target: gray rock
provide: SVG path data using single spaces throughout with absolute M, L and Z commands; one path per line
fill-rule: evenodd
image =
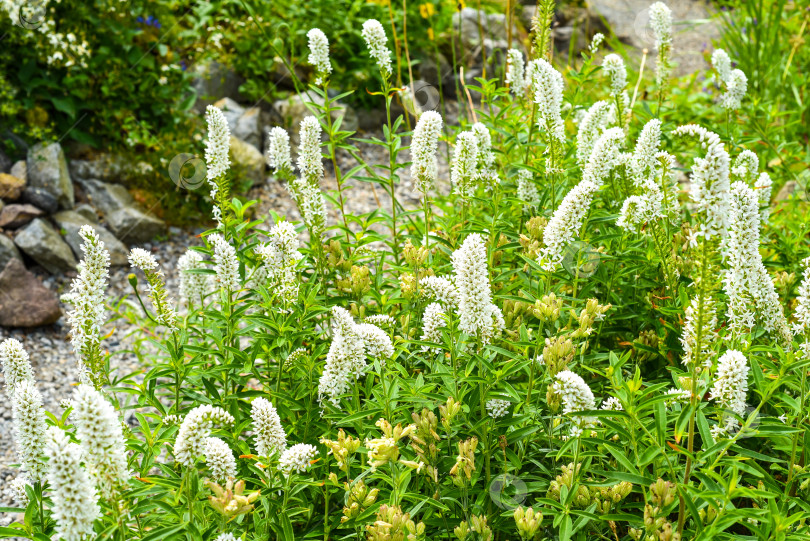
M 244 83 L 244 79 L 238 75 L 232 70 L 216 61 L 213 60 L 196 65 L 195 74 L 192 84 L 198 95 L 194 108 L 202 112 L 206 106 L 224 97 L 239 97 L 239 87 Z
M 14 239 L 17 246 L 25 253 L 47 270 L 53 274 L 75 269 L 77 262 L 70 248 L 57 231 L 47 222 L 41 218 L 37 218 L 18 232 Z
M 4 235 L 0 234 L 0 268 L 4 268 L 10 259 L 21 259 L 21 256 L 12 239 Z
M 261 141 L 260 120 L 261 112 L 258 107 L 245 108 L 240 105 L 230 98 L 226 97 L 213 104 L 222 111 L 228 123 L 231 134 L 259 149 L 261 148 Z
M 123 186 L 116 184 L 108 184 L 95 179 L 83 179 L 78 181 L 87 194 L 91 202 L 103 215 L 107 225 L 117 238 L 128 244 L 146 242 L 165 230 L 165 222 L 151 215 L 137 204 L 127 190 Z
M 252 186 L 263 183 L 266 177 L 265 171 L 266 163 L 263 155 L 256 147 L 232 135 L 230 139 L 230 152 L 237 179 L 242 178 L 250 180 Z
M 27 166 L 26 161 L 20 160 L 14 163 L 9 172 L 13 176 L 17 177 L 27 183 Z
M 230 129 L 233 130 L 236 125 L 237 121 L 245 112 L 245 108 L 238 104 L 236 101 L 229 97 L 225 97 L 213 103 L 215 104 L 213 105 L 221 110 L 228 123 Z
M 99 218 L 95 210 L 90 205 L 86 204 L 80 204 L 73 210 L 77 213 L 83 217 L 88 223 L 93 224 L 99 224 Z
M 106 153 L 100 153 L 90 160 L 71 160 L 69 167 L 71 176 L 74 180 L 87 179 L 96 179 L 101 181 L 131 185 L 137 181 L 154 173 L 152 166 L 142 161 L 134 163 L 123 156 Z
M 447 92 L 447 89 L 453 86 L 453 71 L 452 67 L 445 57 L 440 52 L 438 55 L 438 65 L 434 54 L 422 59 L 420 63 L 416 66 L 415 74 L 418 79 L 433 86 L 438 90 L 441 82 L 442 91 Z
M 68 209 L 74 207 L 74 191 L 63 151 L 59 143 L 44 144 L 40 143 L 29 148 L 27 163 L 27 174 L 29 183 L 32 187 L 43 188 L 56 198 L 61 208 Z
M 306 102 L 320 105 L 324 105 L 324 100 L 319 96 L 313 92 L 309 92 L 304 95 L 307 101 L 305 102 L 302 95 L 295 94 L 285 99 L 276 101 L 273 106 L 279 113 L 284 120 L 286 126 L 290 127 L 292 145 L 297 145 L 299 141 L 299 131 L 300 123 L 305 117 L 313 114 L 307 107 Z M 345 115 L 341 125 L 341 130 L 346 131 L 356 131 L 358 127 L 358 117 L 356 111 L 352 108 L 344 104 L 337 103 L 332 105 L 337 108 L 330 113 L 334 122 L 340 115 Z
M 58 203 L 56 198 L 44 189 L 40 188 L 34 188 L 29 186 L 24 189 L 21 197 L 21 201 L 36 206 L 48 214 L 52 214 L 58 210 Z
M 44 215 L 44 212 L 35 206 L 28 204 L 11 204 L 4 207 L 0 212 L 0 228 L 7 229 L 16 229 L 32 221 L 33 219 Z
M 102 226 L 95 223 L 89 223 L 86 217 L 76 211 L 62 211 L 52 216 L 52 218 L 60 229 L 64 232 L 64 239 L 72 250 L 77 259 L 82 259 L 84 255 L 81 246 L 84 240 L 79 236 L 79 232 L 82 226 L 88 224 L 92 226 L 110 254 L 110 264 L 116 266 L 127 264 L 128 250 L 126 246 L 120 241 L 108 230 Z
M 21 260 L 16 258 L 8 261 L 0 275 L 0 326 L 7 327 L 35 327 L 55 323 L 61 316 L 61 311 L 57 294 L 46 287 L 31 273 L 24 266 Z

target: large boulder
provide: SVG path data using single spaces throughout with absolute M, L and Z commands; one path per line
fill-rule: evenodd
M 84 179 L 93 179 L 130 186 L 145 178 L 151 177 L 154 173 L 153 166 L 143 161 L 136 162 L 121 155 L 105 153 L 94 153 L 92 157 L 81 159 L 72 159 L 69 166 L 70 175 L 76 181 Z
M 35 206 L 28 204 L 11 204 L 4 207 L 0 212 L 0 228 L 5 229 L 16 229 L 27 224 L 36 218 L 43 216 L 44 212 Z
M 27 164 L 25 160 L 19 160 L 13 164 L 13 165 L 8 173 L 26 182 L 27 184 Z
M 21 202 L 33 205 L 42 210 L 48 214 L 54 214 L 58 209 L 58 202 L 56 198 L 44 189 L 40 188 L 34 188 L 29 186 L 24 189 L 21 196 Z
M 0 268 L 5 268 L 6 264 L 12 259 L 21 259 L 21 256 L 12 239 L 0 233 Z
M 76 269 L 77 262 L 69 246 L 49 223 L 41 218 L 37 218 L 17 233 L 14 240 L 16 245 L 24 252 L 52 274 Z
M 28 182 L 32 187 L 44 189 L 56 198 L 61 208 L 68 209 L 74 207 L 74 191 L 63 150 L 58 143 L 45 144 L 40 142 L 29 149 L 27 161 L 27 170 Z
M 226 66 L 214 60 L 196 65 L 195 74 L 192 84 L 198 95 L 195 107 L 198 111 L 203 111 L 207 105 L 211 104 L 224 97 L 239 97 L 239 87 L 244 83 L 244 79 Z
M 232 135 L 248 143 L 259 149 L 261 148 L 262 138 L 260 123 L 261 110 L 257 107 L 245 108 L 240 105 L 231 98 L 226 97 L 213 104 L 221 110 L 228 123 L 231 134 Z
M 55 323 L 61 316 L 61 311 L 57 294 L 44 286 L 33 274 L 27 271 L 20 259 L 14 258 L 7 262 L 0 273 L 0 326 L 7 327 L 35 327 Z
M 247 179 L 251 182 L 251 187 L 263 183 L 266 177 L 265 172 L 265 159 L 261 152 L 254 146 L 232 135 L 230 139 L 230 152 L 235 172 L 237 176 L 237 181 L 242 178 Z
M 72 250 L 77 259 L 82 259 L 84 256 L 81 246 L 84 241 L 79 234 L 81 227 L 85 225 L 91 225 L 96 232 L 110 254 L 110 263 L 114 266 L 120 266 L 128 264 L 128 248 L 120 241 L 108 230 L 104 227 L 95 223 L 89 222 L 86 217 L 75 211 L 62 211 L 51 217 L 63 232 L 65 240 Z
M 25 187 L 26 181 L 10 174 L 4 173 L 0 173 L 0 199 L 7 201 L 15 201 L 19 199 Z
M 107 225 L 117 238 L 128 244 L 147 242 L 164 231 L 166 227 L 163 221 L 150 214 L 136 203 L 124 186 L 116 184 L 108 184 L 95 179 L 80 179 L 79 182 L 93 205 L 102 213 Z

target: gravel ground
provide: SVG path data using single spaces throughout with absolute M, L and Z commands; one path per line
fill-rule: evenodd
M 77 378 L 77 363 L 68 336 L 69 326 L 64 316 L 53 325 L 35 329 L 0 329 L 0 341 L 10 337 L 20 340 L 29 354 L 46 410 L 57 416 L 61 415 L 60 401 L 70 397 Z M 197 236 L 202 230 L 193 231 L 170 228 L 167 240 L 141 245 L 153 253 L 166 274 L 167 288 L 173 298 L 177 299 L 178 281 L 175 271 L 178 259 L 188 247 L 202 243 Z M 18 475 L 16 454 L 14 448 L 11 405 L 7 399 L 0 403 L 0 469 L 0 506 L 14 506 L 13 498 L 7 484 Z M 270 209 L 292 221 L 300 221 L 300 214 L 284 184 L 270 177 L 265 184 L 252 190 L 248 196 L 259 200 L 256 210 L 258 217 L 265 217 Z M 368 213 L 379 208 L 389 213 L 391 205 L 390 197 L 379 187 L 353 179 L 344 184 L 344 200 L 346 212 L 355 215 Z M 135 356 L 127 352 L 129 340 L 127 336 L 132 330 L 125 321 L 119 320 L 106 326 L 104 333 L 113 331 L 112 335 L 104 340 L 103 344 L 113 355 L 111 359 L 112 368 L 120 374 L 128 374 L 142 369 Z M 409 176 L 409 167 L 399 170 L 401 180 L 396 190 L 398 200 L 406 209 L 417 208 L 422 204 Z M 108 298 L 116 300 L 132 292 L 127 277 L 130 267 L 113 267 L 111 271 Z M 48 288 L 62 294 L 68 291 L 75 272 L 55 276 L 49 275 L 41 268 L 35 266 L 32 270 Z M 385 147 L 360 143 L 360 155 L 365 162 L 371 164 L 387 163 L 388 157 Z M 331 162 L 325 160 L 326 175 L 320 186 L 326 192 L 337 190 L 337 185 Z M 341 171 L 347 171 L 358 164 L 347 152 L 339 152 L 337 158 Z M 446 147 L 439 148 L 439 179 L 449 179 L 449 168 L 445 157 Z M 333 225 L 342 221 L 339 209 L 329 204 L 328 224 Z M 0 525 L 6 525 L 23 517 L 16 514 L 0 513 Z M 449 192 L 449 183 L 439 184 L 438 190 L 443 193 Z M 408 152 L 400 152 L 399 160 L 404 163 L 410 157 Z M 67 311 L 69 306 L 62 304 L 63 312 Z

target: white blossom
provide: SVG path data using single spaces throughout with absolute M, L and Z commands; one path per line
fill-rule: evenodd
M 217 537 L 215 541 L 238 541 L 238 539 L 231 533 L 222 533 Z
M 396 320 L 392 317 L 388 315 L 382 314 L 375 314 L 364 318 L 364 322 L 368 323 L 384 328 L 393 328 L 396 324 Z
M 747 149 L 743 149 L 735 160 L 731 169 L 731 174 L 738 180 L 744 181 L 749 184 L 755 182 L 758 173 L 759 165 L 759 158 L 755 153 Z
M 394 349 L 392 341 L 388 334 L 377 326 L 370 323 L 355 324 L 355 332 L 364 342 L 367 354 L 372 358 L 386 360 L 394 355 Z
M 696 296 L 690 302 L 685 311 L 684 317 L 685 321 L 680 341 L 684 351 L 682 363 L 687 366 L 696 361 L 696 354 L 701 356 L 703 363 L 710 361 L 712 353 L 711 346 L 717 336 L 716 330 L 718 325 L 715 303 L 710 297 L 704 298 L 702 310 L 700 309 L 699 300 Z
M 70 441 L 66 433 L 57 427 L 50 427 L 44 437 L 45 453 L 49 460 L 48 482 L 51 490 L 51 516 L 56 522 L 56 533 L 59 539 L 66 541 L 81 541 L 86 537 L 94 538 L 93 522 L 100 514 L 97 493 L 88 473 L 81 465 L 83 452 L 80 447 Z
M 34 382 L 33 371 L 30 362 L 28 353 L 25 350 L 21 342 L 13 338 L 9 338 L 0 343 L 0 362 L 1 360 L 6 387 L 5 388 L 8 399 L 13 399 L 15 389 L 21 382 L 28 381 Z
M 235 249 L 221 234 L 213 234 L 208 239 L 213 248 L 213 259 L 217 282 L 222 290 L 229 292 L 233 292 L 239 290 L 241 282 L 239 272 L 239 263 Z
M 230 166 L 229 154 L 230 140 L 230 133 L 228 124 L 223 112 L 212 104 L 206 107 L 206 120 L 208 128 L 208 138 L 206 143 L 205 156 L 207 168 L 207 179 L 211 188 L 210 197 L 214 202 L 213 215 L 218 224 L 222 226 L 222 210 L 217 203 L 217 196 L 219 192 L 219 182 L 223 181 L 224 177 Z
M 802 261 L 803 270 L 802 273 L 802 280 L 798 288 L 798 294 L 796 300 L 796 307 L 794 315 L 796 322 L 794 325 L 794 330 L 797 335 L 804 334 L 810 332 L 810 256 Z
M 619 97 L 625 90 L 627 83 L 627 73 L 623 58 L 616 54 L 610 54 L 604 57 L 602 67 L 610 81 L 610 95 L 615 98 Z
M 217 482 L 222 483 L 236 476 L 236 462 L 232 451 L 224 441 L 216 437 L 207 437 L 204 452 L 206 465 L 211 475 Z
M 392 74 L 391 53 L 388 47 L 385 32 L 380 22 L 374 19 L 369 19 L 363 23 L 362 30 L 362 35 L 368 47 L 370 56 L 376 61 L 384 78 L 387 79 Z
M 138 248 L 133 248 L 130 253 L 129 257 L 129 261 L 132 266 L 138 268 L 143 271 L 146 277 L 148 285 L 149 298 L 155 311 L 155 319 L 158 324 L 164 325 L 169 332 L 177 332 L 177 316 L 171 302 L 166 293 L 163 273 L 153 255 L 144 249 Z
M 203 257 L 199 252 L 189 249 L 178 260 L 177 265 L 180 281 L 179 290 L 182 301 L 189 307 L 196 305 L 202 307 L 205 299 L 211 288 L 211 283 L 210 276 L 206 274 L 194 273 L 188 271 L 203 268 Z
M 314 28 L 307 33 L 310 51 L 308 61 L 311 65 L 315 67 L 317 74 L 315 84 L 320 86 L 324 84 L 328 76 L 332 71 L 329 55 L 329 44 L 326 36 L 320 29 Z
M 32 379 L 17 381 L 12 398 L 12 410 L 15 444 L 21 468 L 26 474 L 28 478 L 36 481 L 43 480 L 48 468 L 43 455 L 44 435 L 47 428 L 46 415 L 42 405 L 42 398 Z
M 729 156 L 723 144 L 718 135 L 700 126 L 692 124 L 678 127 L 673 134 L 677 136 L 689 136 L 697 138 L 702 148 L 706 149 L 706 155 L 702 158 L 695 158 L 692 170 L 692 191 L 690 195 L 697 207 L 696 212 L 702 219 L 700 223 L 700 235 L 710 238 L 717 234 L 724 236 L 728 225 L 729 203 Z
M 439 302 L 450 308 L 458 306 L 458 290 L 449 278 L 437 276 L 426 276 L 419 279 L 420 294 L 431 300 Z
M 297 161 L 298 168 L 301 175 L 308 183 L 318 183 L 324 174 L 324 170 L 321 151 L 321 138 L 322 128 L 317 118 L 313 116 L 307 116 L 300 122 L 300 138 L 299 151 Z
M 291 447 L 283 452 L 279 461 L 278 470 L 287 475 L 289 475 L 294 472 L 298 473 L 302 473 L 308 470 L 311 466 L 311 462 L 318 454 L 317 447 L 308 444 L 300 443 Z
M 601 403 L 600 409 L 604 410 L 615 411 L 623 411 L 623 407 L 621 401 L 616 397 L 609 397 Z
M 577 136 L 577 161 L 580 168 L 584 168 L 590 158 L 595 144 L 606 128 L 609 123 L 610 119 L 612 104 L 606 101 L 597 101 L 589 108 L 579 124 Z
M 616 127 L 609 129 L 602 134 L 596 142 L 586 165 L 583 171 L 582 182 L 592 182 L 595 186 L 600 187 L 613 169 L 617 166 L 620 152 L 619 147 L 623 143 L 625 136 L 621 128 Z
M 206 442 L 214 423 L 229 425 L 234 424 L 234 419 L 230 414 L 220 407 L 205 404 L 194 408 L 184 418 L 177 435 L 173 449 L 176 461 L 186 467 L 192 467 L 197 459 L 204 454 Z
M 283 451 L 286 447 L 287 437 L 276 409 L 271 402 L 264 398 L 258 396 L 251 404 L 251 416 L 253 425 L 253 429 L 256 437 L 256 450 L 258 455 L 263 456 L 268 456 L 274 453 Z
M 528 206 L 538 207 L 540 202 L 540 197 L 536 186 L 533 179 L 533 174 L 530 170 L 520 169 L 517 174 L 517 197 L 528 204 Z
M 565 248 L 572 242 L 579 231 L 598 187 L 591 181 L 583 180 L 568 192 L 543 231 L 543 240 L 544 246 L 540 251 L 538 257 L 539 264 L 547 271 L 554 271 L 563 260 Z
M 497 419 L 503 417 L 507 415 L 509 406 L 511 405 L 509 401 L 500 399 L 491 399 L 486 402 L 486 409 L 489 416 L 493 419 Z
M 433 302 L 426 307 L 423 317 L 422 332 L 420 340 L 425 342 L 442 343 L 443 339 L 441 329 L 446 327 L 446 314 L 439 303 Z M 439 353 L 442 348 L 437 346 L 421 346 L 422 352 Z
M 555 375 L 555 380 L 550 389 L 561 398 L 563 409 L 563 414 L 568 414 L 581 411 L 597 409 L 594 396 L 590 388 L 579 375 L 569 370 L 563 370 Z M 590 417 L 573 416 L 572 419 L 576 425 L 572 428 L 571 436 L 576 436 L 580 434 L 582 427 L 590 425 L 594 423 L 594 419 Z
M 487 251 L 484 239 L 480 234 L 474 233 L 467 236 L 463 243 L 452 255 L 452 261 L 454 272 L 454 282 L 458 291 L 458 301 L 459 329 L 468 335 L 479 337 L 483 343 L 488 343 L 503 330 L 504 324 L 503 316 L 499 308 L 492 303 L 487 260 Z
M 598 32 L 593 35 L 591 42 L 589 46 L 589 50 L 591 54 L 596 54 L 600 46 L 604 42 L 605 38 L 604 34 Z
M 478 157 L 478 144 L 477 139 L 472 132 L 462 132 L 457 137 L 451 169 L 451 180 L 453 187 L 454 193 L 463 198 L 468 198 L 474 195 L 476 187 L 477 173 L 476 168 Z
M 748 377 L 749 367 L 747 359 L 741 351 L 729 350 L 720 357 L 714 383 L 711 392 L 711 399 L 717 402 L 720 407 L 726 408 L 738 416 L 744 415 L 746 406 L 746 398 L 748 387 Z M 737 419 L 731 416 L 725 416 L 727 424 L 723 428 L 725 432 L 739 426 Z
M 87 363 L 96 362 L 101 353 L 100 350 L 101 328 L 104 322 L 105 306 L 105 292 L 109 275 L 110 255 L 94 228 L 89 225 L 85 225 L 80 228 L 79 235 L 84 241 L 81 246 L 85 258 L 78 264 L 78 276 L 71 282 L 71 292 L 63 297 L 63 301 L 72 304 L 72 309 L 67 315 L 71 328 L 71 343 L 79 361 L 81 375 L 86 375 Z
M 672 13 L 668 6 L 661 2 L 656 2 L 649 7 L 650 23 L 655 39 L 655 47 L 657 51 L 656 81 L 659 86 L 663 85 L 668 77 L 671 69 L 670 62 L 672 51 L 672 39 L 673 33 L 672 24 Z
M 476 184 L 484 184 L 485 186 L 494 187 L 500 182 L 495 166 L 495 158 L 491 148 L 491 136 L 489 131 L 484 124 L 480 122 L 475 122 L 471 129 L 477 141 L 476 164 Z
M 12 480 L 9 484 L 9 488 L 17 505 L 22 508 L 26 508 L 30 502 L 29 498 L 26 491 L 26 487 L 31 486 L 30 481 L 23 475 Z
M 522 52 L 516 49 L 509 49 L 507 52 L 507 67 L 505 77 L 505 82 L 509 85 L 510 91 L 514 96 L 521 97 L 524 95 L 526 86 L 525 75 L 525 65 Z
M 721 97 L 721 103 L 722 107 L 730 111 L 738 110 L 741 106 L 741 102 L 747 91 L 747 78 L 744 72 L 738 69 L 734 69 L 731 73 L 726 85 L 726 91 Z
M 721 81 L 725 82 L 729 80 L 731 76 L 731 60 L 725 50 L 721 49 L 715 49 L 712 54 L 711 61 L 712 65 L 715 69 L 720 77 Z
M 770 203 L 772 192 L 772 182 L 771 178 L 767 172 L 762 172 L 755 182 L 754 187 L 757 194 L 760 210 L 761 219 L 764 224 L 768 221 L 770 212 Z
M 438 140 L 441 134 L 443 121 L 441 115 L 434 111 L 427 111 L 420 116 L 415 128 L 410 149 L 412 157 L 411 174 L 420 192 L 425 196 L 434 188 L 437 177 L 437 161 L 436 154 L 438 146 Z
M 528 71 L 528 76 L 534 96 L 534 101 L 537 106 L 538 120 L 538 127 L 560 144 L 564 144 L 565 140 L 564 124 L 561 116 L 564 86 L 562 75 L 556 70 L 545 59 L 536 59 L 529 62 Z
M 105 497 L 110 497 L 115 487 L 126 484 L 130 476 L 127 466 L 126 450 L 121 422 L 112 404 L 107 401 L 101 393 L 89 385 L 82 384 L 75 389 L 74 393 L 72 418 L 76 427 L 76 435 L 84 452 L 84 459 L 87 469 L 96 479 Z
M 266 161 L 269 167 L 273 169 L 275 173 L 282 171 L 292 173 L 292 166 L 290 154 L 290 140 L 289 135 L 286 130 L 277 126 L 272 128 L 268 131 L 267 138 Z

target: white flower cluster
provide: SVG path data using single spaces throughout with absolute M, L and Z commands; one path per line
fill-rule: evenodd
M 463 198 L 468 198 L 474 195 L 476 187 L 476 166 L 478 159 L 478 144 L 477 139 L 473 133 L 469 132 L 462 132 L 457 136 L 455 145 L 452 165 L 451 170 L 451 180 L 453 187 L 454 193 Z
M 13 398 L 15 388 L 20 383 L 24 381 L 33 381 L 34 377 L 28 354 L 19 340 L 12 338 L 7 338 L 0 345 L 0 359 L 2 366 L 5 382 L 5 390 L 9 399 Z
M 610 54 L 604 57 L 602 67 L 610 81 L 610 95 L 615 99 L 619 98 L 624 92 L 627 85 L 627 73 L 623 58 L 616 54 Z
M 642 225 L 663 216 L 663 193 L 659 187 L 657 181 L 659 174 L 657 167 L 661 136 L 661 121 L 657 119 L 651 119 L 644 127 L 639 137 L 633 154 L 629 157 L 628 172 L 634 187 L 638 191 L 637 195 L 632 195 L 626 199 L 621 210 L 620 217 L 617 221 L 618 226 L 636 233 Z
M 589 52 L 592 54 L 596 54 L 598 51 L 600 46 L 604 42 L 605 38 L 604 34 L 598 32 L 593 35 L 590 45 L 589 43 Z
M 146 277 L 148 285 L 149 297 L 155 311 L 155 320 L 160 324 L 164 325 L 170 333 L 177 331 L 177 316 L 171 302 L 166 293 L 163 274 L 159 267 L 157 261 L 151 253 L 141 248 L 133 248 L 130 253 L 129 257 L 129 261 L 132 266 L 138 268 L 143 271 Z
M 79 445 L 72 443 L 66 433 L 57 427 L 50 427 L 44 437 L 45 453 L 49 460 L 48 482 L 51 490 L 51 516 L 56 522 L 56 533 L 59 539 L 66 541 L 81 541 L 86 537 L 94 538 L 93 522 L 100 514 L 97 493 L 88 473 L 81 465 L 83 454 Z
M 283 172 L 288 174 L 292 174 L 292 169 L 290 143 L 289 135 L 285 129 L 277 126 L 268 130 L 267 138 L 266 161 L 269 167 L 273 169 L 275 173 Z
M 657 51 L 656 81 L 659 86 L 663 85 L 668 77 L 671 69 L 671 62 L 673 34 L 672 12 L 667 5 L 661 2 L 656 2 L 649 7 L 650 25 L 655 38 L 655 47 Z
M 623 411 L 623 407 L 621 401 L 616 397 L 611 396 L 602 402 L 600 409 L 604 410 L 613 411 Z
M 732 184 L 730 202 L 730 221 L 727 238 L 726 253 L 729 264 L 729 268 L 724 277 L 725 290 L 729 298 L 728 307 L 729 329 L 735 338 L 753 327 L 755 313 L 761 320 L 763 327 L 770 332 L 776 332 L 784 346 L 791 343 L 792 335 L 773 282 L 767 272 L 759 252 L 760 236 L 760 221 L 758 196 L 746 183 L 739 181 Z M 755 303 L 756 310 L 752 310 L 751 300 Z
M 12 410 L 15 445 L 21 468 L 29 479 L 36 481 L 44 480 L 48 467 L 44 459 L 43 451 L 44 445 L 44 436 L 47 428 L 46 415 L 42 405 L 42 398 L 34 383 L 33 379 L 17 381 L 12 397 Z
M 363 23 L 362 30 L 362 35 L 368 47 L 370 56 L 377 62 L 384 79 L 390 77 L 392 73 L 391 54 L 387 44 L 387 38 L 384 30 L 380 22 L 374 19 L 369 19 Z
M 279 461 L 278 470 L 288 476 L 294 472 L 298 473 L 302 473 L 306 471 L 311 467 L 312 461 L 318 454 L 318 449 L 314 446 L 309 444 L 299 443 L 291 447 L 283 452 Z
M 85 225 L 80 228 L 79 235 L 84 241 L 81 246 L 85 258 L 78 265 L 78 276 L 71 282 L 71 292 L 63 296 L 62 300 L 71 304 L 74 308 L 67 314 L 71 329 L 71 341 L 74 351 L 78 358 L 80 369 L 80 376 L 86 376 L 87 363 L 96 361 L 100 353 L 99 349 L 101 328 L 104 322 L 105 306 L 105 292 L 109 274 L 110 256 L 95 230 L 89 225 Z
M 716 330 L 718 325 L 715 303 L 711 298 L 704 298 L 702 313 L 699 306 L 698 297 L 693 297 L 685 311 L 684 317 L 685 321 L 680 341 L 684 351 L 682 363 L 688 366 L 695 361 L 695 356 L 699 352 L 705 366 L 710 366 L 712 353 L 711 346 L 717 336 Z
M 241 286 L 241 281 L 239 273 L 239 263 L 235 248 L 220 234 L 214 234 L 207 238 L 213 247 L 213 259 L 217 282 L 222 291 L 229 292 L 234 292 L 239 290 Z
M 14 500 L 19 507 L 26 508 L 30 501 L 25 488 L 31 485 L 27 478 L 21 476 L 14 479 L 9 483 L 9 487 L 10 491 L 13 495 Z
M 319 382 L 319 401 L 325 396 L 335 405 L 339 404 L 340 396 L 347 392 L 352 381 L 361 377 L 366 372 L 366 354 L 382 359 L 393 356 L 394 350 L 390 337 L 381 329 L 370 323 L 356 324 L 348 311 L 335 305 L 332 309 L 332 326 L 333 336 L 323 373 Z
M 770 202 L 773 184 L 770 175 L 766 172 L 762 172 L 754 183 L 754 188 L 757 194 L 760 210 L 761 219 L 764 224 L 768 222 L 770 211 Z
M 536 59 L 529 62 L 528 69 L 528 76 L 538 113 L 538 127 L 561 145 L 565 143 L 565 127 L 561 116 L 564 88 L 562 75 L 556 70 L 545 59 Z
M 524 97 L 526 84 L 525 77 L 525 66 L 523 53 L 516 49 L 509 49 L 507 53 L 507 67 L 505 77 L 506 84 L 509 85 L 510 92 L 517 97 Z
M 589 108 L 580 122 L 577 134 L 577 162 L 580 168 L 584 168 L 590 158 L 595 144 L 609 124 L 615 105 L 605 101 L 597 101 Z
M 492 150 L 491 137 L 490 132 L 482 122 L 476 122 L 470 129 L 475 136 L 477 144 L 476 163 L 476 171 L 475 180 L 476 184 L 483 184 L 489 187 L 495 187 L 500 181 L 495 166 L 495 158 Z
M 711 398 L 717 402 L 720 407 L 729 409 L 738 416 L 745 414 L 749 366 L 744 354 L 736 350 L 728 350 L 719 359 L 714 385 L 711 390 Z M 726 432 L 739 426 L 737 419 L 730 415 L 726 417 L 726 424 L 724 428 Z
M 446 314 L 440 304 L 433 302 L 426 307 L 423 317 L 422 332 L 420 340 L 425 342 L 442 343 L 443 341 L 441 329 L 446 327 Z M 441 347 L 422 346 L 422 352 L 430 352 L 435 354 L 441 352 Z
M 565 248 L 574 240 L 574 236 L 578 233 L 592 201 L 594 195 L 598 188 L 593 182 L 583 180 L 568 192 L 543 231 L 543 241 L 545 246 L 540 251 L 538 257 L 539 264 L 547 271 L 554 271 L 563 260 Z
M 594 396 L 590 388 L 579 375 L 569 370 L 564 370 L 556 374 L 554 383 L 551 386 L 551 390 L 560 397 L 563 408 L 563 414 L 596 409 L 596 405 Z M 576 423 L 571 432 L 571 437 L 575 437 L 581 434 L 582 427 L 590 425 L 594 422 L 593 418 L 588 417 L 574 416 L 572 420 Z
M 750 184 L 755 181 L 758 173 L 759 165 L 759 158 L 755 153 L 747 149 L 743 149 L 734 161 L 734 163 L 731 169 L 731 173 L 736 179 Z
M 217 482 L 222 483 L 235 477 L 236 473 L 236 462 L 232 451 L 224 441 L 216 437 L 207 437 L 205 444 L 204 454 L 207 467 L 212 476 Z
M 392 317 L 388 315 L 382 314 L 376 314 L 364 318 L 364 322 L 372 324 L 378 326 L 382 328 L 393 328 L 396 324 L 396 320 Z
M 444 306 L 454 308 L 458 306 L 458 290 L 449 278 L 437 276 L 426 276 L 419 279 L 419 286 L 421 294 L 429 299 L 443 304 Z
M 601 135 L 594 145 L 593 150 L 583 171 L 582 182 L 592 182 L 595 186 L 600 187 L 613 169 L 619 164 L 620 146 L 623 144 L 625 137 L 624 131 L 620 128 L 616 127 L 607 130 Z
M 206 274 L 194 273 L 188 271 L 204 268 L 203 263 L 203 257 L 199 252 L 189 249 L 178 259 L 177 266 L 179 277 L 179 291 L 182 302 L 189 308 L 195 305 L 202 307 L 204 304 L 204 300 L 211 290 L 211 283 L 210 276 Z
M 211 187 L 210 197 L 215 202 L 213 213 L 215 219 L 221 226 L 222 214 L 222 209 L 216 204 L 219 185 L 230 166 L 229 154 L 230 142 L 230 130 L 226 119 L 222 111 L 213 105 L 209 105 L 206 109 L 206 120 L 208 128 L 208 138 L 206 143 L 205 156 L 207 168 L 207 179 Z
M 276 409 L 271 402 L 264 398 L 258 397 L 251 402 L 251 415 L 254 431 L 256 438 L 256 450 L 258 455 L 263 456 L 268 456 L 274 453 L 283 451 L 286 447 L 287 437 Z
M 500 399 L 491 399 L 486 402 L 486 409 L 489 416 L 493 419 L 497 419 L 503 417 L 507 415 L 509 406 L 511 405 L 509 401 Z
M 438 146 L 438 140 L 441 134 L 443 122 L 440 114 L 434 111 L 427 111 L 420 116 L 415 128 L 410 149 L 412 157 L 411 176 L 414 180 L 419 191 L 426 197 L 429 191 L 435 188 L 435 184 L 437 177 L 437 161 L 436 154 Z
M 708 239 L 715 235 L 724 236 L 728 225 L 729 193 L 729 168 L 730 158 L 721 140 L 718 135 L 698 125 L 691 124 L 678 127 L 673 133 L 677 136 L 689 136 L 697 138 L 701 146 L 707 150 L 704 158 L 695 158 L 692 170 L 692 190 L 691 197 L 696 205 L 696 212 L 702 219 L 700 225 L 700 235 Z
M 462 245 L 452 253 L 452 261 L 454 272 L 454 283 L 458 291 L 458 303 L 459 329 L 466 334 L 480 338 L 483 343 L 488 343 L 503 330 L 505 323 L 500 309 L 492 302 L 487 261 L 487 250 L 484 238 L 480 234 L 474 233 L 467 236 Z
M 295 302 L 298 297 L 299 285 L 296 274 L 296 266 L 303 256 L 298 250 L 299 244 L 295 227 L 289 222 L 281 220 L 268 233 L 269 242 L 258 247 L 256 251 L 263 264 L 261 278 L 282 302 L 288 305 Z
M 121 423 L 112 404 L 107 401 L 101 393 L 89 385 L 83 384 L 77 387 L 74 393 L 72 418 L 76 427 L 76 436 L 79 440 L 84 451 L 85 464 L 106 498 L 110 497 L 118 486 L 125 486 L 130 476 L 127 465 L 126 448 Z
M 736 110 L 741 107 L 741 101 L 745 95 L 747 90 L 747 78 L 744 72 L 738 69 L 732 69 L 731 65 L 731 61 L 727 53 L 722 49 L 716 49 L 712 55 L 712 63 L 720 79 L 726 88 L 726 92 L 721 97 L 721 103 L 722 107 L 730 111 Z
M 527 203 L 527 206 L 538 207 L 540 202 L 540 197 L 537 187 L 534 182 L 533 174 L 530 170 L 522 169 L 517 172 L 517 198 Z
M 307 34 L 310 51 L 308 61 L 316 70 L 317 76 L 314 83 L 319 86 L 324 85 L 332 69 L 329 54 L 329 43 L 325 34 L 319 28 L 313 28 Z
M 193 466 L 198 457 L 204 454 L 206 442 L 214 423 L 229 425 L 234 424 L 234 418 L 222 408 L 206 404 L 194 408 L 185 417 L 178 432 L 174 446 L 174 454 L 177 462 L 187 467 Z
M 319 184 L 324 175 L 321 150 L 321 127 L 317 118 L 309 115 L 300 122 L 300 141 L 297 161 L 300 177 L 290 182 L 289 188 L 298 206 L 304 221 L 310 231 L 312 238 L 319 238 L 323 234 L 326 216 L 326 204 Z

